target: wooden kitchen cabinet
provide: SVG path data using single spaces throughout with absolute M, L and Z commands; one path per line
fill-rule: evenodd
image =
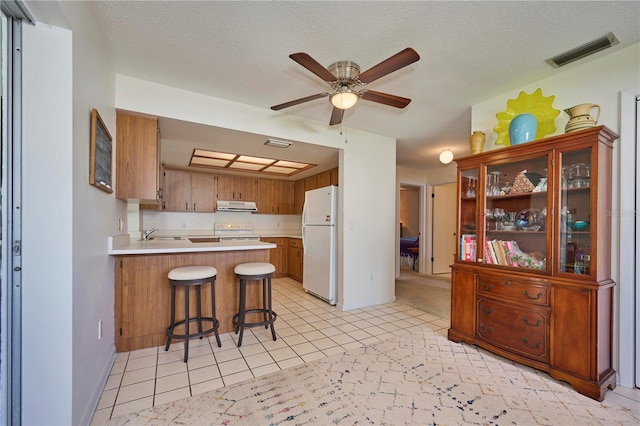
M 161 177 L 160 142 L 157 118 L 117 111 L 116 118 L 116 198 L 123 200 L 147 204 L 158 204 L 161 190 Z
M 331 184 L 331 172 L 332 171 L 328 170 L 327 171 L 320 173 L 316 175 L 316 188 L 320 188 L 328 186 L 332 185 Z
M 216 176 L 212 174 L 206 173 L 169 169 L 165 169 L 164 174 L 164 189 L 163 210 L 169 211 L 196 212 L 215 212 Z
M 304 186 L 305 192 L 311 190 L 316 189 L 318 188 L 317 183 L 317 175 L 313 175 L 308 177 L 304 179 Z
M 217 270 L 215 289 L 216 295 L 216 315 L 220 322 L 219 334 L 230 332 L 234 329 L 232 318 L 238 309 L 239 289 L 234 272 L 235 265 L 247 262 L 269 262 L 269 250 L 240 250 L 236 251 L 215 251 L 209 252 L 124 255 L 114 257 L 115 297 L 115 344 L 117 353 L 151 347 L 164 346 L 166 342 L 166 329 L 170 322 L 171 286 L 168 279 L 168 272 L 174 268 L 192 265 L 213 265 Z M 262 290 L 260 286 L 247 286 L 247 306 L 256 306 L 260 303 Z M 211 316 L 210 299 L 210 285 L 205 285 L 202 289 L 202 316 Z M 176 320 L 184 320 L 184 298 L 182 288 L 176 294 Z M 190 288 L 190 312 L 196 313 L 196 299 L 195 288 Z
M 288 276 L 288 252 L 289 246 L 287 237 L 260 237 L 261 241 L 273 243 L 278 246 L 274 249 L 270 249 L 269 254 L 270 258 L 269 262 L 274 265 L 276 269 L 273 277 L 284 277 Z
M 477 345 L 507 358 L 547 372 L 553 377 L 570 383 L 578 392 L 602 402 L 607 389 L 616 387 L 616 377 L 612 365 L 612 318 L 615 282 L 611 278 L 611 192 L 613 143 L 617 136 L 603 125 L 595 128 L 578 131 L 456 159 L 458 170 L 457 232 L 459 243 L 452 270 L 451 327 L 448 332 L 449 340 Z
M 305 195 L 305 184 L 304 180 L 299 180 L 294 183 L 294 214 L 301 215 L 303 211 Z
M 217 175 L 217 200 L 255 201 L 256 201 L 257 183 L 256 179 L 246 177 L 231 175 Z
M 258 213 L 265 214 L 294 214 L 293 206 L 294 202 L 293 182 L 273 179 L 258 179 L 257 186 L 257 201 Z
M 339 186 L 339 170 L 337 167 L 330 170 L 330 185 Z
M 304 257 L 302 245 L 302 240 L 298 238 L 289 238 L 288 251 L 288 275 L 297 281 L 302 282 L 303 280 L 303 265 Z

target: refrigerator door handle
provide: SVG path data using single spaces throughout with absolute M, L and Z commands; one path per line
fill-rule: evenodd
M 303 253 L 307 252 L 306 251 L 305 234 L 305 228 L 306 228 L 303 224 L 302 229 L 302 243 Z
M 303 205 L 302 217 L 302 221 L 303 227 L 306 222 L 306 211 L 307 207 L 306 196 L 305 194 L 305 201 Z

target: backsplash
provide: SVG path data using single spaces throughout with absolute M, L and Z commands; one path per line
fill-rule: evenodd
M 140 230 L 155 228 L 161 231 L 176 230 L 183 231 L 192 230 L 196 231 L 209 230 L 213 233 L 214 223 L 218 222 L 227 223 L 251 223 L 255 233 L 294 233 L 299 234 L 301 230 L 301 215 L 276 215 L 256 214 L 241 212 L 198 213 L 162 212 L 144 210 L 139 212 L 137 206 L 129 206 L 128 213 L 128 233 L 135 236 L 139 235 Z

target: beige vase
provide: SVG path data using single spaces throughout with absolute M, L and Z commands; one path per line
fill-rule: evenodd
M 482 152 L 484 147 L 485 139 L 485 134 L 481 131 L 474 131 L 469 139 L 470 147 L 470 154 L 477 154 Z

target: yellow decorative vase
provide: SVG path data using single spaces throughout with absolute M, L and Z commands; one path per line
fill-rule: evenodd
M 485 139 L 485 134 L 481 131 L 474 131 L 469 139 L 470 147 L 470 154 L 477 154 L 482 152 L 484 147 Z

